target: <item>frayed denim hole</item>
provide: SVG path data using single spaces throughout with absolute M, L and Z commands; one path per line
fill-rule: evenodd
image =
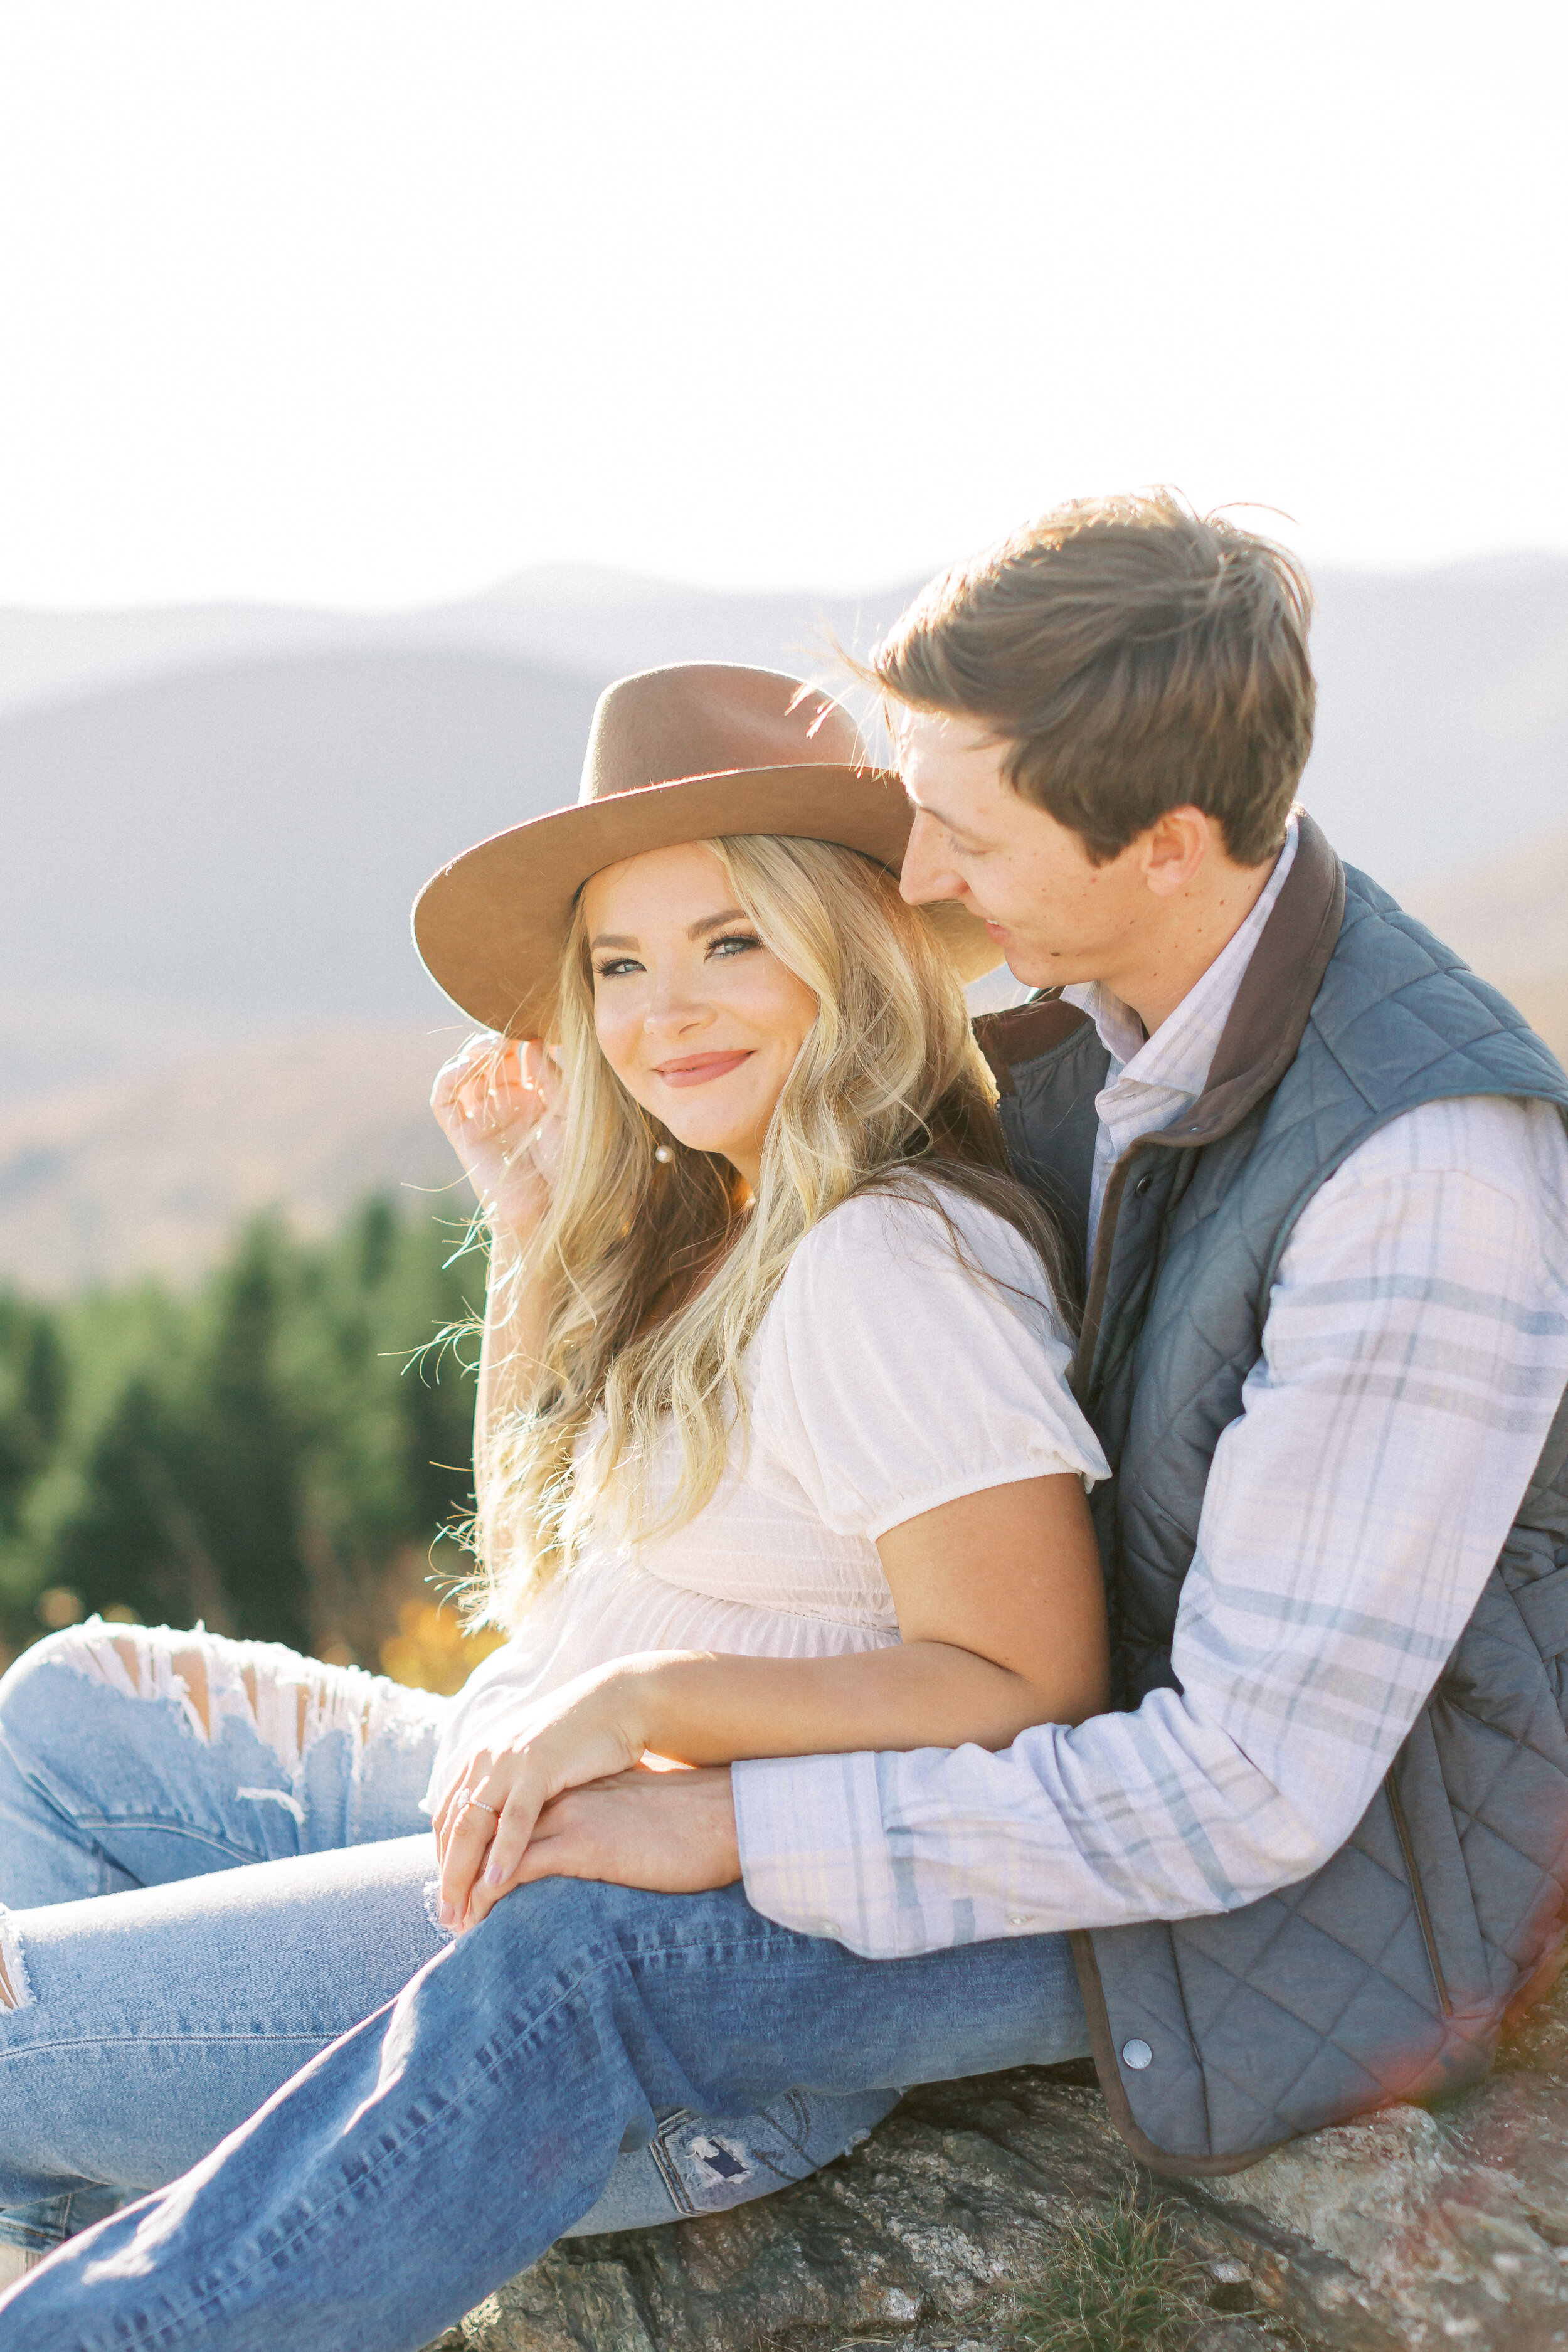
M 456 1931 L 443 1926 L 439 1916 L 440 1903 L 440 1883 L 437 1877 L 426 1883 L 423 1890 L 424 1906 L 429 1924 L 450 1943 L 456 1939 Z
M 31 2006 L 34 1997 L 27 1974 L 21 1937 L 13 1914 L 0 1906 L 0 2012 L 8 2013 Z
M 300 1801 L 286 1790 L 258 1787 L 238 1787 L 235 1792 L 237 1800 L 275 1803 L 289 1812 L 300 1827 L 304 1827 L 306 1819 L 305 1807 Z

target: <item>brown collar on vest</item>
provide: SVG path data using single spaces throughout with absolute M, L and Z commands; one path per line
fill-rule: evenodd
M 1316 823 L 1303 811 L 1298 814 L 1299 838 L 1295 858 L 1247 969 L 1217 1046 L 1203 1096 L 1175 1124 L 1146 1140 L 1200 1146 L 1229 1131 L 1279 1080 L 1296 1055 L 1342 924 L 1345 898 L 1344 872 L 1340 860 Z
M 1080 1393 L 1093 1359 L 1104 1303 L 1114 1232 L 1130 1167 L 1140 1151 L 1151 1146 L 1199 1149 L 1231 1131 L 1279 1081 L 1294 1058 L 1342 928 L 1345 898 L 1344 868 L 1315 821 L 1300 811 L 1297 854 L 1245 973 L 1217 1046 L 1204 1094 L 1172 1126 L 1138 1139 L 1118 1160 L 1108 1180 L 1074 1370 L 1074 1384 Z M 975 1023 L 976 1034 L 1005 1097 L 1016 1091 L 1011 1069 L 1066 1041 L 1089 1017 L 1054 994 Z
M 992 1070 L 1001 1097 L 1016 1093 L 1011 1066 L 1033 1061 L 1047 1053 L 1084 1025 L 1089 1017 L 1078 1008 L 1062 1001 L 1058 992 L 1051 991 L 1011 1010 L 978 1016 L 973 1024 L 976 1039 Z
M 1103 1314 L 1115 1230 L 1131 1168 L 1140 1152 L 1150 1146 L 1197 1150 L 1231 1131 L 1279 1081 L 1294 1058 L 1342 928 L 1345 898 L 1344 870 L 1336 854 L 1316 824 L 1301 811 L 1296 856 L 1247 969 L 1218 1044 L 1204 1094 L 1172 1127 L 1141 1137 L 1120 1156 L 1108 1179 L 1071 1380 L 1081 1400 L 1087 1389 Z

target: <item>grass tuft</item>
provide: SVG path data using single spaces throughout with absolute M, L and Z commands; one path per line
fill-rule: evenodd
M 1179 2247 L 1162 2210 L 1142 2206 L 1132 2190 L 1125 2190 L 1115 2205 L 1099 2215 L 1072 2221 L 1062 2236 L 1054 2271 L 1038 2287 L 1019 2298 L 1020 2338 L 1036 2352 L 1183 2352 L 1205 2308 L 1205 2274 Z

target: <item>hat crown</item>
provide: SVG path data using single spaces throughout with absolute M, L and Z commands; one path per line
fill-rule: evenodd
M 828 696 L 787 675 L 732 665 L 683 664 L 664 667 L 617 680 L 602 693 L 595 712 L 578 797 L 580 804 L 653 785 L 741 771 L 814 765 L 870 767 L 870 756 L 848 712 Z

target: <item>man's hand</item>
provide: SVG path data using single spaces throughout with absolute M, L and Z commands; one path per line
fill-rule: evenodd
M 525 1710 L 512 1736 L 491 1735 L 496 1744 L 475 1748 L 433 1818 L 440 1863 L 440 1924 L 459 1928 L 473 1927 L 518 1880 L 519 1866 L 546 1805 L 570 1789 L 623 1775 L 641 1759 L 647 1743 L 637 1720 L 636 1675 L 614 1665 L 581 1675 L 545 1700 Z
M 518 1885 L 557 1874 L 671 1893 L 707 1891 L 734 1883 L 742 1874 L 729 1766 L 653 1770 L 640 1766 L 631 1771 L 569 1790 L 543 1808 L 515 1877 Z
M 626 1657 L 581 1675 L 542 1699 L 523 1706 L 490 1733 L 489 1743 L 470 1751 L 432 1818 L 440 1864 L 440 1922 L 445 1927 L 471 1928 L 513 1886 L 523 1882 L 522 1859 L 552 1804 L 575 1787 L 616 1784 L 649 1755 L 659 1678 L 684 1662 L 685 1653 Z M 562 1874 L 558 1864 L 542 1874 Z M 603 1875 L 585 1868 L 575 1874 Z

